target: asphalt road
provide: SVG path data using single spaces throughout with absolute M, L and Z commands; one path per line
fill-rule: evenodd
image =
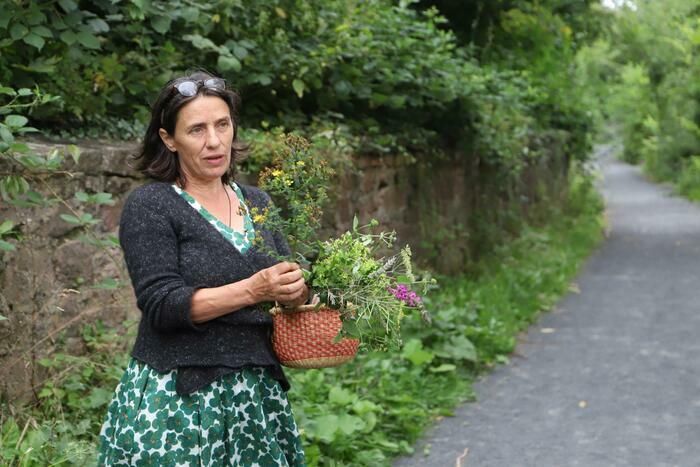
M 610 235 L 588 261 L 575 281 L 581 293 L 572 292 L 525 333 L 510 364 L 497 369 L 475 385 L 478 401 L 458 408 L 455 416 L 441 420 L 416 447 L 416 455 L 396 461 L 395 466 L 529 467 L 700 466 L 700 206 L 673 195 L 670 189 L 646 181 L 639 169 L 612 159 L 609 148 L 602 147 L 598 157 L 603 175 L 601 189 L 607 201 Z

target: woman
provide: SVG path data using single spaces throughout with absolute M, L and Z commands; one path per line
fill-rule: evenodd
M 291 306 L 306 302 L 309 293 L 297 263 L 278 262 L 263 252 L 270 248 L 285 256 L 289 251 L 285 239 L 254 224 L 248 212 L 254 207 L 264 209 L 270 198 L 261 190 L 233 182 L 236 164 L 244 150 L 237 140 L 238 95 L 226 88 L 225 80 L 200 72 L 168 82 L 155 102 L 141 152 L 137 157 L 137 169 L 154 181 L 132 191 L 125 204 L 118 234 L 142 316 L 132 358 L 111 402 L 101 434 L 99 465 L 193 465 L 214 466 L 237 465 L 304 465 L 304 456 L 296 426 L 285 393 L 289 386 L 270 344 L 271 317 L 259 305 L 274 301 Z M 263 236 L 265 248 L 252 245 L 257 230 Z

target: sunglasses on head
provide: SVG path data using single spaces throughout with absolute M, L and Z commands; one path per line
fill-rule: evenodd
M 182 96 L 189 97 L 195 96 L 201 87 L 212 89 L 224 90 L 226 86 L 225 80 L 221 78 L 211 78 L 206 80 L 186 80 L 174 85 L 175 88 Z

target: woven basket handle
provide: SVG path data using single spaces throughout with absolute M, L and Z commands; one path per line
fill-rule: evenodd
M 311 305 L 301 305 L 294 307 L 287 308 L 281 305 L 277 302 L 275 302 L 275 306 L 269 311 L 273 315 L 281 313 L 286 314 L 290 314 L 307 311 L 317 311 L 323 308 L 328 308 L 325 304 L 319 302 L 319 303 Z

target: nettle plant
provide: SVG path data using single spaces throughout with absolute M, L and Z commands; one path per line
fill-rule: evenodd
M 395 253 L 396 235 L 393 231 L 375 232 L 380 224 L 375 220 L 361 226 L 356 216 L 351 229 L 327 239 L 320 238 L 323 205 L 328 201 L 328 191 L 334 172 L 328 161 L 310 147 L 306 140 L 296 135 L 282 135 L 284 142 L 274 156 L 272 164 L 260 173 L 259 186 L 273 197 L 274 203 L 263 211 L 254 210 L 252 214 L 255 222 L 282 233 L 288 238 L 292 252 L 292 258 L 278 258 L 299 262 L 304 269 L 306 282 L 320 299 L 319 307 L 325 305 L 340 311 L 343 327 L 339 337 L 357 337 L 364 348 L 374 350 L 396 349 L 401 345 L 401 320 L 410 312 L 419 312 L 425 321 L 429 319 L 421 298 L 436 282 L 430 277 L 418 277 L 413 272 L 410 246 L 404 246 Z

